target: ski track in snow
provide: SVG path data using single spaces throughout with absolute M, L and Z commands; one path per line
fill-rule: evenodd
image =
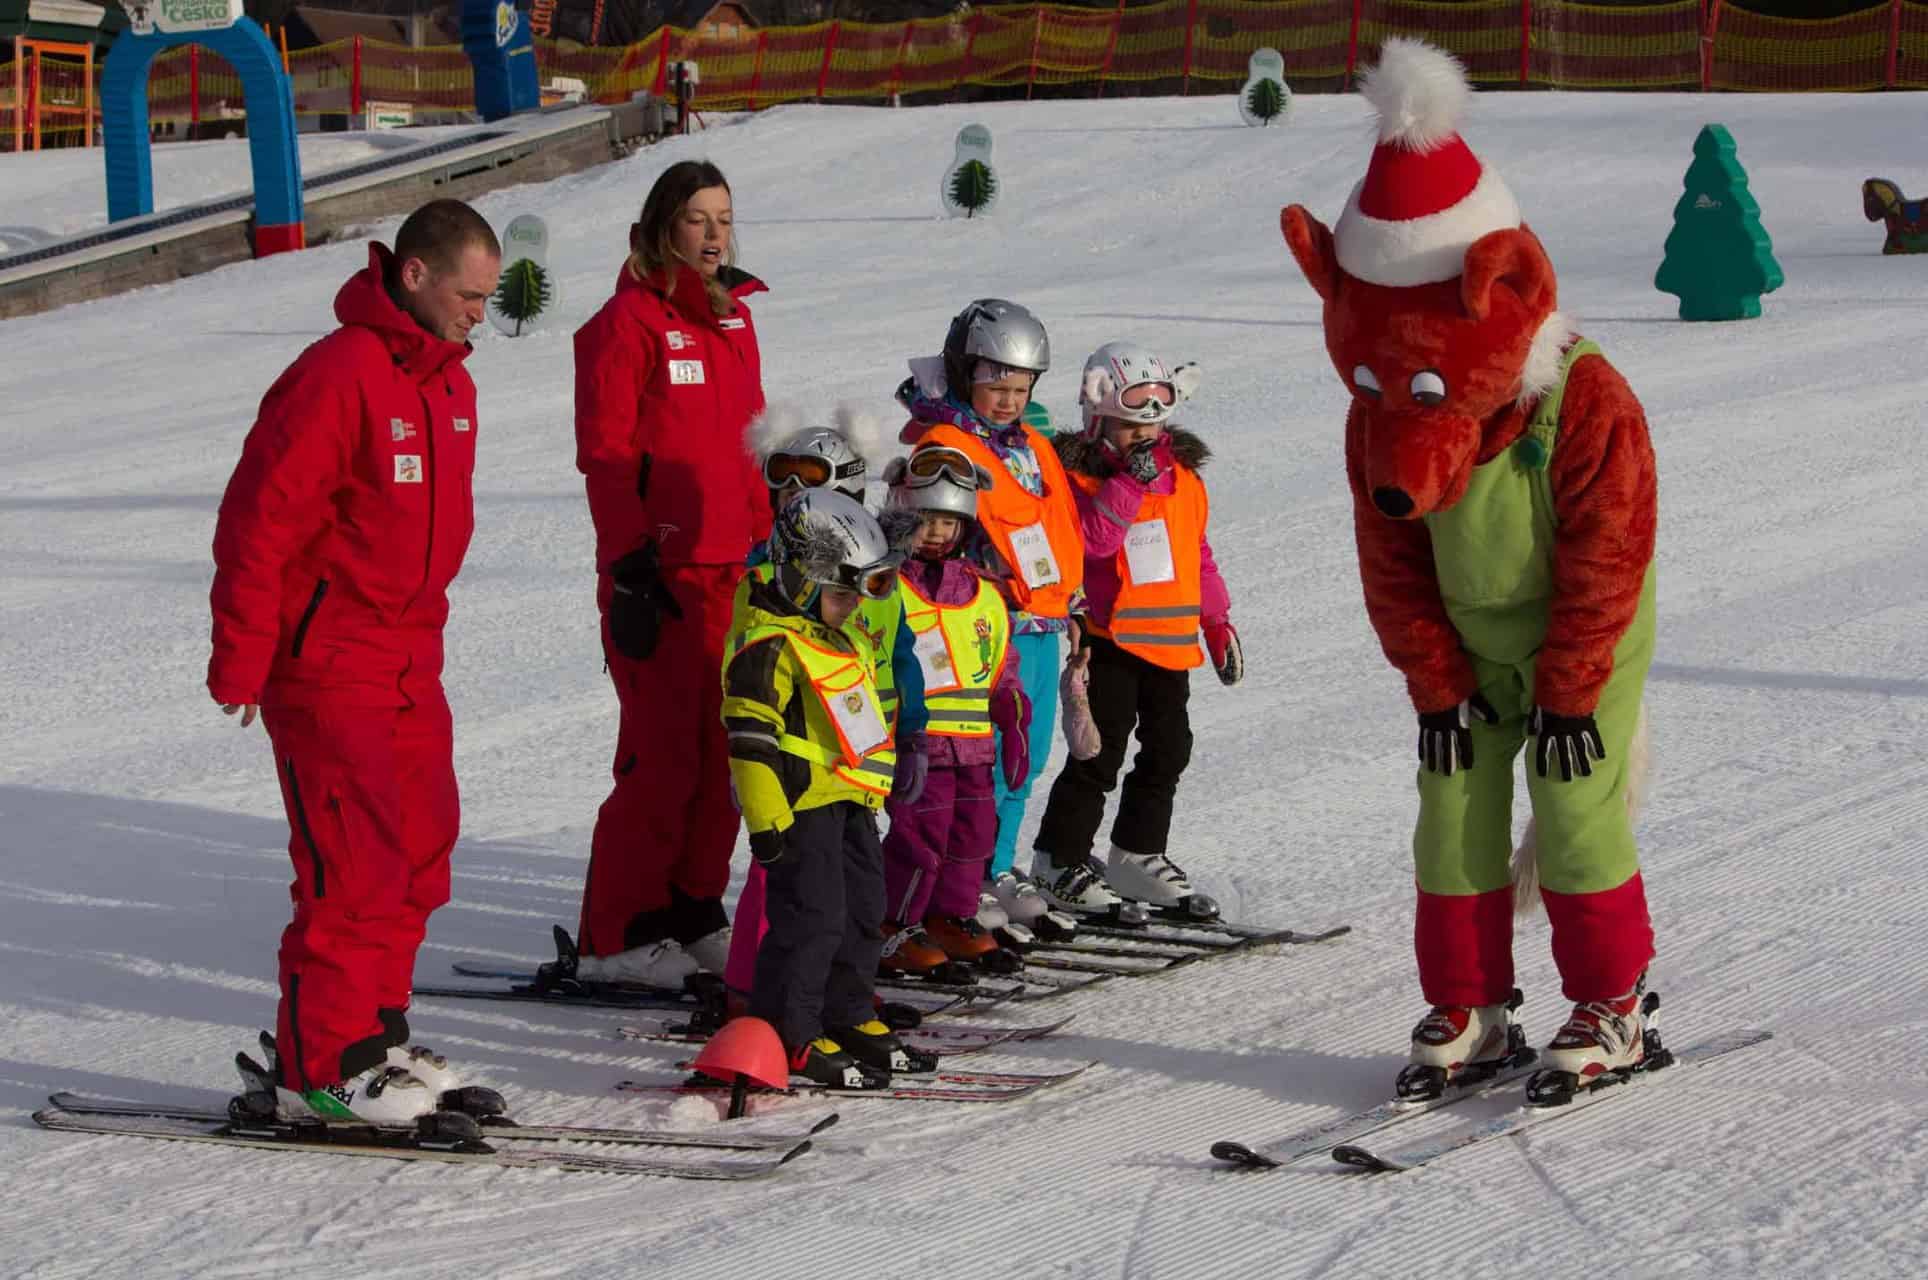
M 627 228 L 653 176 L 676 158 L 713 157 L 734 182 L 744 263 L 772 286 L 754 302 L 771 400 L 856 399 L 885 414 L 907 356 L 929 353 L 963 300 L 1004 293 L 1035 307 L 1051 329 L 1058 364 L 1038 390 L 1059 421 L 1075 420 L 1076 367 L 1100 341 L 1133 336 L 1207 371 L 1186 420 L 1213 445 L 1214 548 L 1231 586 L 1250 671 L 1236 695 L 1201 677 L 1174 852 L 1233 917 L 1352 934 L 1105 986 L 989 1021 L 1078 1012 L 1064 1033 L 972 1060 L 990 1070 L 1102 1060 L 1082 1077 L 1012 1105 L 843 1103 L 841 1122 L 773 1180 L 737 1185 L 439 1167 L 43 1133 L 27 1117 L 53 1088 L 214 1103 L 273 1010 L 273 950 L 287 914 L 285 832 L 265 742 L 214 712 L 203 690 L 213 514 L 258 399 L 279 369 L 332 324 L 327 302 L 366 250 L 332 244 L 0 326 L 0 546 L 0 673 L 8 705 L 0 800 L 0 1275 L 27 1277 L 334 1275 L 446 1278 L 738 1274 L 949 1276 L 996 1268 L 1035 1277 L 1397 1276 L 1442 1256 L 1461 1274 L 1563 1274 L 1605 1262 L 1638 1276 L 1916 1275 L 1928 1187 L 1928 891 L 1921 886 L 1928 778 L 1928 524 L 1922 519 L 1919 318 L 1927 260 L 1882 258 L 1857 185 L 1918 153 L 1916 97 L 1480 95 L 1466 134 L 1512 186 L 1561 273 L 1562 300 L 1647 405 L 1661 467 L 1658 651 L 1648 692 L 1659 772 L 1640 828 L 1668 1035 L 1679 1045 L 1737 1026 L 1767 1026 L 1776 1038 L 1723 1064 L 1410 1174 L 1363 1177 L 1318 1160 L 1263 1175 L 1216 1167 L 1212 1139 L 1265 1140 L 1380 1100 L 1420 1008 L 1410 951 L 1411 711 L 1363 616 L 1340 453 L 1344 395 L 1323 353 L 1318 306 L 1278 239 L 1278 207 L 1300 200 L 1329 222 L 1365 165 L 1370 129 L 1358 99 L 1302 96 L 1285 131 L 1240 130 L 1227 97 L 888 110 L 790 107 L 649 149 L 618 165 L 478 202 L 495 224 L 532 209 L 550 220 L 561 310 L 520 341 L 484 334 L 470 363 L 482 392 L 475 542 L 452 597 L 448 674 L 466 819 L 451 904 L 434 918 L 417 977 L 441 983 L 454 959 L 544 960 L 550 923 L 575 924 L 590 825 L 606 788 L 615 707 L 597 653 L 587 512 L 573 464 L 569 335 L 608 295 Z M 706 1125 L 713 1104 L 618 1095 L 618 1078 L 672 1079 L 688 1048 L 613 1039 L 633 1013 L 420 1000 L 416 1028 L 538 1122 Z M 1651 284 L 1695 132 L 1707 118 L 1730 125 L 1788 280 L 1754 323 L 1683 326 Z M 102 221 L 96 156 L 0 157 L 0 225 L 76 230 Z M 991 220 L 939 220 L 934 189 L 959 126 L 990 124 L 1005 190 Z M 156 149 L 158 205 L 227 193 L 246 173 L 239 143 Z M 1564 1013 L 1541 916 L 1516 931 L 1528 1032 L 1542 1043 Z M 303 141 L 311 168 L 363 158 L 361 137 Z M 1395 1145 L 1472 1122 L 1452 1108 L 1402 1127 Z

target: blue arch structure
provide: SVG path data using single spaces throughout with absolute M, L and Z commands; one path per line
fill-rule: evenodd
M 131 29 L 120 33 L 105 59 L 100 88 L 109 219 L 113 223 L 153 212 L 151 145 L 148 129 L 148 74 L 153 59 L 164 50 L 186 44 L 200 44 L 227 59 L 242 80 L 253 173 L 256 257 L 305 247 L 302 190 L 291 86 L 274 47 L 257 23 L 243 16 L 227 28 L 205 31 L 136 35 Z
M 476 109 L 486 123 L 540 106 L 539 76 L 528 13 L 516 0 L 463 0 L 460 22 L 463 46 L 472 63 Z

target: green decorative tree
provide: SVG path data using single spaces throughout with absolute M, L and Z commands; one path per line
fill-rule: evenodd
M 496 310 L 505 317 L 515 322 L 514 336 L 520 336 L 524 324 L 543 313 L 552 302 L 553 290 L 546 270 L 532 259 L 524 258 L 516 261 L 503 271 L 493 302 Z
M 967 219 L 988 206 L 997 194 L 997 179 L 987 164 L 980 160 L 970 159 L 958 166 L 951 176 L 950 199 L 953 204 L 966 211 Z
M 1684 320 L 1730 320 L 1759 317 L 1762 296 L 1784 283 L 1783 271 L 1773 256 L 1771 240 L 1761 224 L 1759 207 L 1749 192 L 1746 174 L 1736 157 L 1734 141 L 1724 125 L 1705 125 L 1694 145 L 1695 158 L 1684 175 L 1684 193 L 1675 206 L 1673 228 L 1665 241 L 1663 261 L 1655 278 L 1656 288 L 1679 297 L 1679 317 Z
M 1282 86 L 1275 80 L 1266 78 L 1255 81 L 1248 90 L 1246 103 L 1249 115 L 1268 126 L 1284 112 L 1285 96 Z

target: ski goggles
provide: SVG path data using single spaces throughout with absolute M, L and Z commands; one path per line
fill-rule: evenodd
M 803 489 L 822 487 L 865 475 L 866 465 L 860 458 L 835 466 L 822 455 L 775 453 L 765 459 L 762 469 L 764 481 L 768 487 L 779 490 L 792 488 Z
M 1144 382 L 1123 388 L 1118 394 L 1118 404 L 1127 409 L 1139 409 L 1154 401 L 1168 407 L 1175 405 L 1176 393 L 1174 385 L 1169 382 Z
M 864 567 L 839 565 L 833 581 L 818 580 L 820 586 L 832 586 L 854 591 L 864 597 L 874 600 L 888 599 L 896 590 L 901 557 L 893 553 L 889 558 Z
M 898 481 L 914 488 L 924 487 L 946 476 L 962 488 L 977 490 L 990 489 L 993 480 L 960 450 L 946 446 L 919 449 L 905 461 Z

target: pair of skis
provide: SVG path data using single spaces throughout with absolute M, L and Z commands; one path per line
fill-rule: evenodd
M 894 1073 L 891 1085 L 876 1089 L 838 1090 L 804 1086 L 784 1090 L 752 1089 L 750 1098 L 768 1097 L 830 1101 L 859 1100 L 936 1101 L 963 1103 L 1002 1103 L 1016 1100 L 1077 1077 L 1097 1063 L 1092 1060 L 1067 1069 L 1042 1072 L 996 1072 L 959 1070 L 940 1066 L 936 1072 L 922 1074 Z M 733 1086 L 696 1077 L 677 1082 L 620 1081 L 616 1086 L 619 1091 L 670 1096 L 729 1096 Z M 679 1067 L 686 1069 L 693 1064 L 681 1063 Z
M 1003 1045 L 1043 1039 L 1060 1030 L 1074 1019 L 1075 1015 L 1068 1014 L 1054 1021 L 1033 1026 L 991 1027 L 927 1024 L 898 1033 L 899 1039 L 911 1048 L 950 1057 L 982 1053 Z M 706 1027 L 695 1023 L 658 1022 L 653 1024 L 627 1025 L 618 1028 L 616 1034 L 620 1039 L 687 1044 L 706 1043 L 711 1033 Z
M 1225 1139 L 1213 1144 L 1209 1152 L 1216 1159 L 1243 1169 L 1271 1169 L 1293 1164 L 1327 1151 L 1343 1165 L 1371 1172 L 1400 1172 L 1420 1167 L 1458 1151 L 1559 1120 L 1592 1107 L 1649 1090 L 1659 1082 L 1677 1079 L 1682 1072 L 1769 1040 L 1772 1033 L 1764 1030 L 1739 1030 L 1718 1035 L 1669 1055 L 1666 1065 L 1598 1084 L 1557 1106 L 1529 1106 L 1515 1098 L 1513 1105 L 1475 1124 L 1397 1148 L 1363 1141 L 1409 1120 L 1446 1107 L 1499 1096 L 1536 1070 L 1531 1050 L 1488 1077 L 1423 1102 L 1388 1101 L 1357 1112 L 1330 1119 L 1298 1132 L 1260 1145 Z

